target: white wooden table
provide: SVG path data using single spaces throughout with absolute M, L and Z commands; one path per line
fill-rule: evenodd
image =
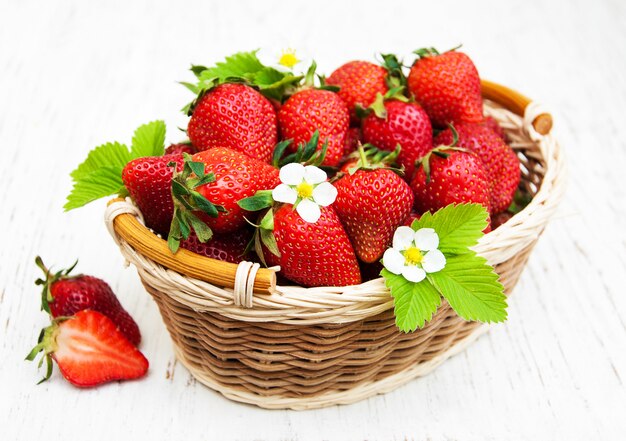
M 0 234 L 0 440 L 44 439 L 389 440 L 626 440 L 626 207 L 626 3 L 616 0 L 567 2 L 561 1 L 408 2 L 388 1 L 282 3 L 278 1 L 171 2 L 141 1 L 77 2 L 0 0 Z M 567 153 L 570 174 L 568 194 L 557 215 L 541 239 L 510 302 L 510 319 L 429 375 L 388 394 L 352 405 L 305 412 L 269 411 L 233 403 L 197 383 L 174 359 L 171 343 L 154 303 L 142 288 L 134 269 L 123 270 L 123 260 L 102 224 L 104 200 L 66 214 L 61 209 L 70 187 L 69 173 L 93 146 L 109 140 L 129 141 L 135 126 L 160 117 L 168 123 L 168 141 L 177 141 L 187 118 L 177 111 L 191 96 L 175 81 L 190 80 L 189 63 L 211 63 L 239 49 L 296 47 L 315 57 L 323 73 L 354 57 L 370 59 L 378 52 L 408 53 L 420 46 L 452 47 L 462 41 L 484 77 L 502 83 L 543 102 L 555 115 L 555 131 Z M 108 385 L 91 390 L 76 390 L 55 373 L 49 382 L 35 386 L 42 373 L 23 359 L 47 319 L 39 309 L 39 289 L 32 283 L 39 275 L 33 261 L 36 254 L 59 266 L 80 258 L 78 270 L 107 279 L 140 326 L 144 339 L 141 348 L 151 362 L 149 375 L 141 381 Z

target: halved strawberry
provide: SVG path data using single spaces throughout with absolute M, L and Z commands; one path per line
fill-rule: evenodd
M 49 313 L 53 318 L 71 316 L 82 310 L 91 309 L 101 313 L 110 318 L 131 343 L 137 347 L 142 339 L 138 325 L 121 304 L 109 285 L 104 280 L 84 274 L 69 276 L 76 263 L 71 268 L 52 273 L 44 264 L 38 255 L 34 262 L 43 270 L 46 279 L 37 279 L 36 284 L 42 286 L 42 309 Z
M 136 379 L 145 375 L 149 366 L 148 361 L 138 349 L 126 339 L 109 318 L 98 312 L 91 310 L 77 312 L 74 316 L 55 319 L 51 326 L 42 330 L 38 344 L 25 359 L 33 361 L 39 353 L 44 352 L 39 365 L 46 359 L 48 372 L 42 381 L 48 380 L 52 372 L 52 359 L 56 362 L 63 376 L 73 385 L 79 387 L 90 387 L 112 381 Z

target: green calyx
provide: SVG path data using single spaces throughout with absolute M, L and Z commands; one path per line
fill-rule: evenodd
M 188 238 L 193 230 L 201 242 L 205 242 L 211 239 L 213 233 L 209 226 L 194 214 L 194 212 L 202 212 L 211 217 L 216 217 L 227 210 L 222 206 L 213 204 L 200 193 L 197 188 L 215 181 L 215 174 L 205 172 L 205 164 L 201 162 L 194 162 L 189 154 L 184 154 L 184 163 L 182 171 L 175 170 L 172 179 L 171 189 L 174 206 L 174 213 L 168 237 L 168 245 L 173 254 L 177 252 L 181 240 Z M 170 166 L 176 166 L 176 163 L 171 163 Z
M 389 89 L 405 88 L 407 84 L 407 79 L 405 74 L 403 70 L 404 66 L 401 60 L 398 59 L 396 55 L 392 54 L 380 54 L 382 60 L 382 65 L 388 72 L 386 80 L 387 85 Z
M 357 151 L 350 155 L 348 160 L 353 159 L 358 159 L 355 165 L 347 170 L 351 176 L 359 170 L 365 170 L 370 171 L 380 169 L 388 169 L 393 171 L 400 175 L 404 175 L 404 169 L 397 167 L 397 159 L 401 151 L 401 147 L 398 143 L 394 151 L 388 151 L 379 149 L 371 144 L 367 144 L 363 145 L 359 145 Z
M 328 146 L 326 139 L 321 149 L 317 149 L 319 141 L 319 131 L 315 130 L 309 141 L 299 144 L 295 153 L 285 154 L 288 147 L 292 144 L 293 140 L 287 140 L 280 142 L 276 145 L 273 153 L 272 164 L 275 168 L 280 168 L 285 165 L 291 163 L 301 163 L 308 165 L 320 166 L 323 162 L 325 158 Z
M 256 89 L 267 98 L 276 100 L 281 102 L 297 88 L 304 76 L 295 74 L 290 71 L 283 71 L 263 64 L 257 57 L 258 49 L 250 52 L 239 52 L 225 58 L 225 60 L 217 63 L 211 67 L 199 65 L 192 65 L 190 69 L 197 79 L 196 83 L 183 82 L 179 83 L 196 95 L 195 99 L 182 109 L 183 113 L 191 115 L 196 105 L 203 96 L 219 84 L 237 82 L 246 84 Z
M 453 142 L 449 145 L 441 145 L 430 150 L 426 155 L 419 159 L 415 163 L 416 168 L 423 167 L 426 175 L 426 183 L 430 183 L 430 159 L 432 155 L 435 155 L 445 159 L 450 156 L 450 152 L 455 151 L 468 152 L 470 151 L 464 148 L 456 147 L 459 139 L 458 133 L 452 124 L 448 124 L 453 136 Z
M 74 269 L 78 262 L 77 259 L 70 268 L 52 273 L 44 264 L 40 256 L 36 256 L 35 261 L 36 265 L 43 271 L 46 279 L 40 278 L 35 281 L 35 285 L 42 286 L 41 303 L 41 310 L 46 311 L 49 315 L 51 313 L 49 304 L 54 301 L 54 299 L 51 293 L 51 286 L 59 280 L 67 278 L 72 270 Z
M 367 109 L 357 108 L 357 116 L 362 117 L 367 116 L 370 112 L 374 112 L 375 116 L 381 119 L 387 119 L 387 111 L 384 103 L 389 100 L 397 100 L 405 103 L 411 101 L 404 94 L 405 86 L 399 86 L 394 88 L 390 88 L 385 94 L 378 93 L 374 101 Z
M 421 48 L 414 51 L 413 53 L 417 55 L 419 60 L 420 59 L 435 56 L 440 55 L 443 53 L 452 52 L 462 47 L 462 44 L 457 45 L 457 46 L 447 50 L 443 52 L 439 52 L 436 48 L 432 47 Z
M 53 368 L 52 355 L 57 349 L 56 339 L 58 332 L 60 323 L 71 318 L 69 317 L 58 317 L 52 321 L 51 325 L 41 330 L 38 339 L 37 344 L 28 354 L 24 359 L 28 361 L 34 361 L 39 353 L 44 352 L 38 363 L 38 370 L 43 365 L 44 359 L 46 363 L 46 375 L 36 384 L 41 384 L 50 378 Z

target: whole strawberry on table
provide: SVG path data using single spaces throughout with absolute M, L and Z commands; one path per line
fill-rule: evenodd
M 179 140 L 165 149 L 165 124 L 159 120 L 137 128 L 130 147 L 116 142 L 97 147 L 73 173 L 74 185 L 65 209 L 74 209 L 95 199 L 113 194 L 131 197 L 140 210 L 146 226 L 165 239 L 174 253 L 181 247 L 208 257 L 236 263 L 247 259 L 281 267 L 281 276 L 304 286 L 361 284 L 360 268 L 379 260 L 396 230 L 410 216 L 435 211 L 449 204 L 478 203 L 485 207 L 498 226 L 520 206 L 512 202 L 520 180 L 519 160 L 496 121 L 484 116 L 478 71 L 469 57 L 458 49 L 442 52 L 429 48 L 416 50 L 409 65 L 392 54 L 382 54 L 380 63 L 354 59 L 337 68 L 327 78 L 317 73 L 314 61 L 305 71 L 295 66 L 264 66 L 254 52 L 239 52 L 210 67 L 192 65 L 195 81 L 182 83 L 196 96 L 183 110 L 190 116 L 186 140 Z

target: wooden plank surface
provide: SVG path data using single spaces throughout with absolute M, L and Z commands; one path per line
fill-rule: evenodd
M 0 253 L 0 440 L 62 439 L 371 440 L 626 440 L 626 236 L 624 232 L 626 149 L 626 3 L 617 0 L 541 2 L 537 0 L 458 2 L 331 2 L 285 3 L 277 1 L 179 2 L 134 1 L 84 2 L 0 0 L 0 230 L 3 238 Z M 510 302 L 510 319 L 429 375 L 391 393 L 351 405 L 304 412 L 268 411 L 234 403 L 196 383 L 174 359 L 171 344 L 155 305 L 142 288 L 134 269 L 123 269 L 123 260 L 103 225 L 104 200 L 69 214 L 61 209 L 70 186 L 69 173 L 91 147 L 109 140 L 129 141 L 135 126 L 159 118 L 168 122 L 168 141 L 178 140 L 186 119 L 178 110 L 191 96 L 175 81 L 190 80 L 189 63 L 211 63 L 233 51 L 263 47 L 275 52 L 290 45 L 317 59 L 321 72 L 329 72 L 346 59 L 371 58 L 379 51 L 406 54 L 420 46 L 453 47 L 461 41 L 483 75 L 541 101 L 554 115 L 555 131 L 566 151 L 570 171 L 569 190 L 561 209 L 541 239 Z M 36 387 L 40 372 L 23 360 L 46 320 L 39 310 L 34 258 L 39 253 L 48 264 L 65 265 L 80 257 L 78 270 L 105 278 L 137 321 L 145 338 L 141 348 L 152 364 L 146 379 L 89 390 L 74 390 L 56 372 L 48 383 Z

